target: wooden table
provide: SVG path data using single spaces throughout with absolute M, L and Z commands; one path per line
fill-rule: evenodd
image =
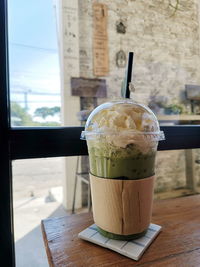
M 200 266 L 200 195 L 191 196 L 167 200 L 155 201 L 154 205 L 152 222 L 163 226 L 162 231 L 156 239 L 150 246 L 139 261 L 134 261 L 110 250 L 98 246 L 78 238 L 77 234 L 93 223 L 92 214 L 87 213 L 83 214 L 67 216 L 59 218 L 52 218 L 42 221 L 42 231 L 49 263 L 50 266 L 59 267 L 69 266 L 73 267 L 80 266 L 117 266 L 151 266 L 155 267 L 162 266 L 190 267 Z

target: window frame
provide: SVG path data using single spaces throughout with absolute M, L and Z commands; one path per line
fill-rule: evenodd
M 12 180 L 12 160 L 35 158 L 84 155 L 88 154 L 87 149 L 86 142 L 80 140 L 80 134 L 83 129 L 83 127 L 11 127 L 10 120 L 9 78 L 8 51 L 8 36 L 7 13 L 7 0 L 2 0 L 0 3 L 0 23 L 1 27 L 0 36 L 0 60 L 1 64 L 0 73 L 0 115 L 0 168 L 1 172 L 0 183 L 0 227 L 1 231 L 0 240 L 0 246 L 1 250 L 0 257 L 0 262 L 3 263 L 5 262 L 7 266 L 15 266 L 14 238 L 13 215 Z M 161 128 L 164 132 L 166 137 L 165 141 L 160 142 L 158 150 L 191 149 L 196 148 L 200 148 L 200 125 L 193 125 L 181 126 L 162 126 Z

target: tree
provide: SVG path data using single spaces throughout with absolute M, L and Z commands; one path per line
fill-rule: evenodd
M 54 115 L 61 112 L 61 111 L 60 107 L 56 106 L 51 108 L 53 115 Z
M 18 104 L 15 102 L 11 102 L 11 122 L 13 126 L 28 126 L 32 124 L 33 122 L 32 117 L 31 115 L 27 113 L 27 111 Z
M 27 113 L 27 111 L 18 104 L 15 102 L 11 102 L 11 122 L 12 126 L 60 126 L 60 123 L 58 122 L 39 122 L 33 121 L 33 119 L 31 115 Z M 54 112 L 55 114 L 55 111 Z
M 34 113 L 35 116 L 38 116 L 43 118 L 44 119 L 48 116 L 53 116 L 57 113 L 60 113 L 60 107 L 56 106 L 55 107 L 49 108 L 50 107 L 45 107 L 37 108 Z

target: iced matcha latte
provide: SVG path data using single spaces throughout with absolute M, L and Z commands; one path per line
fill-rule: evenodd
M 122 100 L 103 104 L 94 110 L 91 114 L 86 124 L 85 130 L 82 134 L 87 140 L 89 155 L 91 176 L 95 179 L 92 183 L 96 189 L 101 187 L 100 183 L 105 182 L 105 179 L 113 179 L 113 184 L 109 191 L 116 190 L 117 183 L 129 183 L 128 187 L 137 188 L 139 183 L 133 185 L 134 181 L 130 185 L 130 180 L 140 180 L 142 181 L 154 176 L 155 157 L 157 148 L 158 141 L 162 137 L 160 132 L 158 123 L 156 118 L 152 111 L 145 107 L 130 100 Z M 142 231 L 128 234 L 131 230 L 123 231 L 124 230 L 106 231 L 113 228 L 109 226 L 103 228 L 95 221 L 101 233 L 110 238 L 127 240 L 139 237 L 145 233 L 146 229 L 135 227 Z M 107 189 L 103 190 L 102 196 L 96 196 L 95 192 L 91 192 L 97 209 L 106 217 L 105 222 L 110 211 L 103 210 L 100 198 L 107 197 L 109 193 Z M 127 199 L 128 204 L 123 202 L 122 206 L 125 205 L 131 206 L 133 200 Z M 110 203 L 118 200 L 109 200 L 109 197 L 106 201 Z M 117 218 L 125 216 L 122 213 Z M 116 193 L 109 192 L 111 195 Z M 112 206 L 110 212 L 112 214 Z M 136 215 L 130 214 L 132 217 Z M 96 209 L 95 213 L 99 212 Z M 118 189 L 117 193 L 120 194 Z M 115 211 L 120 213 L 121 211 Z M 116 214 L 112 216 L 114 218 Z M 123 207 L 121 208 L 124 212 Z M 95 207 L 93 202 L 93 207 Z

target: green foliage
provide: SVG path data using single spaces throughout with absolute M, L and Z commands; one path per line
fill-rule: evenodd
M 13 126 L 27 126 L 32 124 L 33 123 L 31 115 L 27 113 L 27 111 L 18 104 L 15 102 L 11 102 L 11 121 Z
M 28 112 L 18 104 L 15 102 L 11 102 L 11 122 L 12 126 L 50 126 L 60 126 L 60 123 L 56 122 L 35 122 L 30 114 L 28 114 Z M 59 112 L 60 110 L 60 108 L 58 107 L 54 107 L 53 110 L 54 114 Z
M 164 110 L 165 110 L 165 114 L 182 114 L 184 111 L 184 109 L 182 105 L 178 104 L 172 104 L 168 106 L 166 106 Z
M 50 107 L 45 107 L 37 108 L 34 113 L 35 116 L 38 116 L 43 118 L 44 119 L 48 116 L 54 116 L 55 114 L 60 113 L 60 107 L 56 106 L 55 107 L 49 108 Z

